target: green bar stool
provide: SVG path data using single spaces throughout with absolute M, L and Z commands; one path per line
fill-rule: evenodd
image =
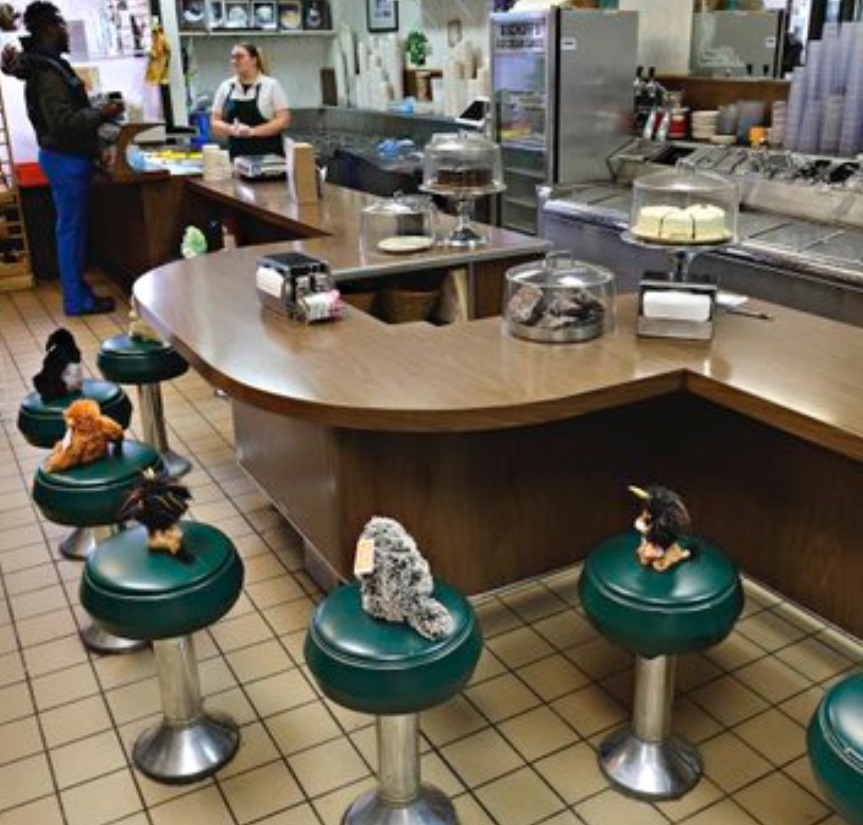
M 743 592 L 737 568 L 714 546 L 700 538 L 681 543 L 694 550 L 691 558 L 662 573 L 640 564 L 635 554 L 642 537 L 634 531 L 610 537 L 589 553 L 578 584 L 582 607 L 596 629 L 613 643 L 635 655 L 635 691 L 632 724 L 608 737 L 600 746 L 599 761 L 603 772 L 619 790 L 642 799 L 679 798 L 697 783 L 702 773 L 701 759 L 694 747 L 670 732 L 676 660 L 679 654 L 702 650 L 721 642 L 731 631 L 743 607 Z
M 43 401 L 39 393 L 34 390 L 25 396 L 19 408 L 17 422 L 17 427 L 28 443 L 39 448 L 50 449 L 65 436 L 66 425 L 63 415 L 70 404 L 82 398 L 90 398 L 98 402 L 102 413 L 111 418 L 126 430 L 131 418 L 132 406 L 125 392 L 115 383 L 101 380 L 84 379 L 82 390 L 49 402 Z M 91 530 L 86 527 L 76 527 L 59 545 L 60 552 L 67 558 L 82 560 L 96 544 Z
M 117 518 L 126 499 L 145 469 L 161 470 L 163 466 L 158 452 L 150 445 L 125 439 L 116 451 L 92 463 L 57 472 L 47 472 L 43 467 L 37 470 L 33 485 L 33 499 L 46 519 L 55 523 L 76 527 L 90 528 L 97 543 L 120 530 Z M 88 649 L 101 653 L 123 653 L 141 649 L 147 643 L 136 640 L 112 635 L 95 623 L 90 623 L 81 632 L 82 640 Z
M 133 762 L 144 774 L 157 781 L 172 784 L 195 782 L 216 772 L 234 756 L 239 744 L 239 729 L 229 716 L 204 709 L 200 694 L 199 675 L 192 634 L 216 622 L 230 610 L 242 591 L 244 572 L 242 562 L 230 540 L 216 528 L 191 521 L 182 521 L 183 558 L 148 549 L 146 528 L 135 527 L 105 539 L 87 559 L 81 582 L 81 602 L 90 614 L 110 632 L 145 643 L 152 642 L 162 697 L 162 720 L 138 736 L 133 749 Z
M 482 636 L 474 611 L 464 597 L 438 580 L 433 596 L 448 609 L 455 622 L 451 634 L 431 642 L 406 625 L 377 620 L 362 610 L 359 584 L 353 583 L 336 589 L 320 604 L 313 615 L 305 642 L 305 659 L 322 692 L 340 706 L 376 716 L 378 751 L 378 787 L 359 797 L 343 816 L 342 825 L 450 825 L 458 821 L 452 802 L 438 789 L 420 782 L 418 713 L 448 700 L 468 682 L 482 650 Z
M 161 454 L 169 475 L 176 478 L 190 471 L 191 465 L 190 461 L 169 448 L 165 422 L 160 382 L 182 376 L 188 369 L 188 362 L 172 347 L 163 341 L 143 340 L 122 334 L 107 339 L 101 343 L 97 359 L 97 364 L 104 377 L 119 384 L 135 384 L 138 389 L 138 401 L 145 441 L 155 446 Z
M 849 825 L 863 825 L 863 673 L 857 673 L 844 678 L 827 690 L 811 720 L 807 732 L 807 746 L 810 763 L 817 782 L 828 801 Z

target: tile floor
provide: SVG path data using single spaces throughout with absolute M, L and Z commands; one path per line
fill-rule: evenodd
M 131 768 L 128 751 L 137 733 L 158 715 L 159 699 L 150 652 L 104 658 L 88 654 L 79 642 L 78 565 L 62 559 L 54 549 L 64 530 L 42 520 L 27 495 L 31 477 L 44 453 L 28 446 L 16 431 L 17 406 L 39 368 L 44 339 L 58 324 L 71 327 L 84 353 L 87 372 L 94 375 L 97 343 L 125 326 L 123 314 L 64 320 L 56 284 L 43 284 L 29 292 L 0 295 L 0 745 L 0 825 L 248 825 L 335 825 L 349 800 L 371 785 L 375 746 L 372 720 L 328 704 L 316 692 L 302 661 L 302 642 L 310 611 L 321 593 L 303 571 L 298 538 L 234 462 L 230 405 L 192 372 L 164 389 L 172 446 L 195 459 L 196 469 L 186 478 L 194 494 L 192 516 L 220 527 L 235 541 L 246 563 L 246 591 L 228 617 L 197 637 L 203 688 L 210 706 L 231 712 L 242 725 L 242 746 L 235 760 L 214 778 L 186 787 L 160 786 Z M 580 613 L 575 594 L 576 571 L 568 571 L 475 601 L 488 642 L 472 684 L 453 701 L 423 716 L 422 765 L 425 777 L 452 795 L 464 825 L 664 825 L 838 825 L 839 821 L 816 791 L 805 756 L 804 727 L 827 684 L 863 661 L 863 646 L 750 582 L 746 610 L 732 637 L 714 649 L 681 660 L 675 727 L 700 746 L 706 765 L 705 779 L 683 800 L 650 805 L 612 791 L 596 767 L 595 748 L 604 735 L 627 718 L 632 678 L 631 660 L 599 637 Z

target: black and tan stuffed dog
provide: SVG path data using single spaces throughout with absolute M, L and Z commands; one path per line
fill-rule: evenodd
M 432 596 L 434 583 L 428 563 L 420 553 L 414 540 L 399 522 L 386 517 L 373 517 L 366 526 L 359 540 L 374 542 L 373 570 L 359 576 L 363 610 L 378 618 L 393 622 L 405 622 L 422 636 L 435 639 L 450 633 L 453 627 L 453 619 L 447 609 Z
M 81 353 L 71 332 L 64 328 L 58 328 L 49 337 L 46 343 L 46 354 L 43 361 L 42 371 L 33 377 L 33 384 L 43 401 L 49 402 L 80 390 L 83 385 L 83 372 L 81 362 Z

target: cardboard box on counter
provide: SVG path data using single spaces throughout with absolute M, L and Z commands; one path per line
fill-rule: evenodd
M 319 199 L 319 182 L 314 147 L 309 143 L 302 143 L 286 138 L 284 143 L 288 186 L 290 195 L 297 203 L 304 204 L 316 203 Z

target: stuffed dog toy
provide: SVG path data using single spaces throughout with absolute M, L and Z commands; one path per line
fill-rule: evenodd
M 359 542 L 370 541 L 374 543 L 374 564 L 371 572 L 359 575 L 363 609 L 374 617 L 393 622 L 405 622 L 425 638 L 436 639 L 452 631 L 453 619 L 445 607 L 432 597 L 434 583 L 428 563 L 421 555 L 414 540 L 398 521 L 383 517 L 374 517 L 367 523 Z
M 81 363 L 81 353 L 71 332 L 64 328 L 58 328 L 49 337 L 46 343 L 46 351 L 41 372 L 34 376 L 32 383 L 44 402 L 56 400 L 71 393 L 79 391 L 83 385 L 83 373 Z
M 109 417 L 102 415 L 98 403 L 90 398 L 82 398 L 72 403 L 63 414 L 68 428 L 63 439 L 56 444 L 45 462 L 44 467 L 47 472 L 58 472 L 75 466 L 88 464 L 108 454 L 109 444 L 122 442 L 124 435 L 122 427 Z

